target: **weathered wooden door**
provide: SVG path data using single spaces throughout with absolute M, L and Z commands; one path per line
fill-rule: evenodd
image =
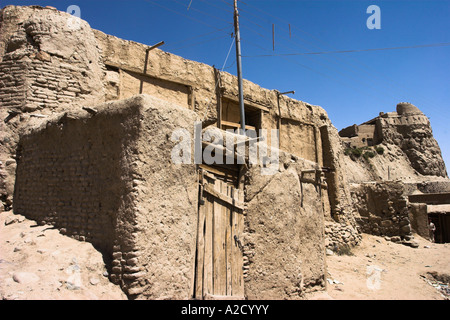
M 217 179 L 212 175 L 206 174 L 202 176 L 200 187 L 200 199 L 198 215 L 198 228 L 196 258 L 196 267 L 194 285 L 194 297 L 198 299 L 231 296 L 236 299 L 243 298 L 244 294 L 243 271 L 243 251 L 241 239 L 244 226 L 243 211 L 243 195 L 241 191 L 223 181 Z

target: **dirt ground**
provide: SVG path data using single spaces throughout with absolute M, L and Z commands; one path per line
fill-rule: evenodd
M 34 222 L 8 212 L 2 212 L 0 216 L 0 299 L 5 300 L 126 300 L 126 296 L 118 286 L 114 285 L 108 280 L 106 267 L 102 256 L 91 244 L 78 241 L 62 235 L 56 230 L 48 226 L 39 226 Z M 307 298 L 313 300 L 331 299 L 336 300 L 442 300 L 449 299 L 444 290 L 450 279 L 450 244 L 438 244 L 432 243 L 416 235 L 415 239 L 419 244 L 419 249 L 386 241 L 383 237 L 379 237 L 363 234 L 362 245 L 352 249 L 350 255 L 332 255 L 327 257 L 327 292 L 309 294 Z
M 120 288 L 109 281 L 107 277 L 107 270 L 101 254 L 89 243 L 83 242 L 61 235 L 57 230 L 47 226 L 39 226 L 33 221 L 28 220 L 21 216 L 4 211 L 0 216 L 0 300 L 123 300 L 127 298 Z
M 314 294 L 308 298 L 313 299 L 358 300 L 448 300 L 447 288 L 450 280 L 450 244 L 439 244 L 433 243 L 415 234 L 413 239 L 420 244 L 418 248 L 414 248 L 388 241 L 381 237 L 364 234 L 361 245 L 352 249 L 350 255 L 333 255 L 327 257 L 328 274 L 327 281 L 327 292 Z

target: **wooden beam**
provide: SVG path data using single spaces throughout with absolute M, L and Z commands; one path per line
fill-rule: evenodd
M 176 80 L 171 79 L 142 72 L 142 71 L 137 68 L 126 66 L 123 64 L 119 64 L 108 61 L 106 63 L 105 61 L 105 66 L 111 67 L 128 72 L 134 73 L 141 76 L 149 77 L 160 80 L 169 82 L 175 84 L 179 85 L 183 85 L 187 87 L 194 87 L 193 83 Z
M 215 81 L 216 92 L 217 108 L 217 126 L 220 130 L 222 127 L 222 114 L 223 110 L 222 105 L 222 101 L 221 82 L 221 75 L 219 70 L 214 67 Z
M 267 107 L 253 102 L 248 100 L 245 100 L 245 106 L 251 107 L 257 109 L 262 110 L 266 112 L 268 112 L 270 111 Z M 234 102 L 239 103 L 239 102 L 238 98 L 224 92 L 223 97 Z
M 244 203 L 243 203 L 223 194 L 222 193 L 215 190 L 210 184 L 206 184 L 205 187 L 204 191 L 226 203 L 232 206 L 237 209 L 244 210 Z
M 240 128 L 240 124 L 228 121 L 222 120 L 221 121 L 221 125 L 229 126 L 232 127 L 236 128 Z M 256 128 L 254 126 L 246 125 L 246 129 L 248 129 L 255 130 L 256 132 Z

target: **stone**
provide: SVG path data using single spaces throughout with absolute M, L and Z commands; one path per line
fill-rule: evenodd
M 30 284 L 36 282 L 40 280 L 39 275 L 38 277 L 35 273 L 27 272 L 17 272 L 13 274 L 13 280 L 18 283 L 23 284 Z
M 100 283 L 100 280 L 96 277 L 92 277 L 90 278 L 89 279 L 89 283 L 94 286 Z
M 404 241 L 406 240 L 402 241 L 402 245 L 403 244 L 407 246 L 409 246 L 413 248 L 417 248 L 419 247 L 419 243 L 415 241 Z

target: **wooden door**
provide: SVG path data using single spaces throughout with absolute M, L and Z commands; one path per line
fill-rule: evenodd
M 200 187 L 200 199 L 198 215 L 198 226 L 195 275 L 194 284 L 194 298 L 198 299 L 211 298 L 231 297 L 239 299 L 244 297 L 243 269 L 243 249 L 241 241 L 244 226 L 243 211 L 243 195 L 241 191 L 223 181 L 217 179 L 212 175 L 206 174 L 202 176 Z

